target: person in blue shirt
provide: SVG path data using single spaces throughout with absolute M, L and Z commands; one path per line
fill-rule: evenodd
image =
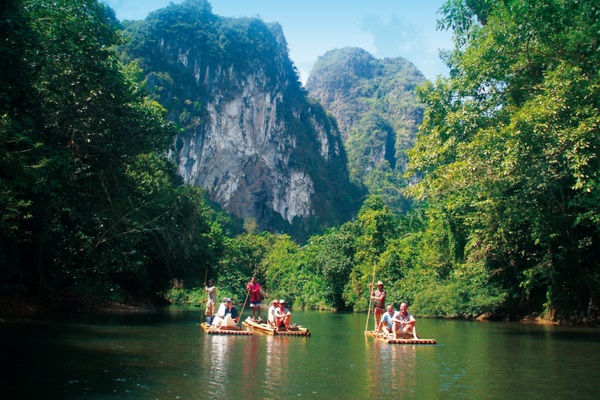
M 382 329 L 388 335 L 392 334 L 393 330 L 393 324 L 394 310 L 393 305 L 387 305 L 387 311 L 382 316 L 376 330 L 375 334 L 378 335 Z

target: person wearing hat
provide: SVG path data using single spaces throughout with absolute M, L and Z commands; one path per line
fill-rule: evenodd
M 232 299 L 227 299 L 225 314 L 221 324 L 219 327 L 221 329 L 233 329 L 237 328 L 237 324 L 239 317 L 239 313 L 233 304 Z
M 208 282 L 208 286 L 204 285 L 204 289 L 207 294 L 207 299 L 203 301 L 206 303 L 205 313 L 206 317 L 206 322 L 210 325 L 215 316 L 217 296 L 217 292 L 214 282 L 211 278 Z
M 269 306 L 268 313 L 268 317 L 267 319 L 269 324 L 273 326 L 275 326 L 275 310 L 279 308 L 279 300 L 275 299 L 270 307 Z
M 374 329 L 376 330 L 378 327 L 378 323 L 383 315 L 385 311 L 385 303 L 386 293 L 383 289 L 383 282 L 378 280 L 377 285 L 377 289 L 373 291 L 372 284 L 369 285 L 371 293 L 370 299 L 373 301 L 374 323 Z
M 287 330 L 289 327 L 291 319 L 291 314 L 287 308 L 285 308 L 285 302 L 282 298 L 279 302 L 279 308 L 275 309 L 275 325 L 277 330 Z

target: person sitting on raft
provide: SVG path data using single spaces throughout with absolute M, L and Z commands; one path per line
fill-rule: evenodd
M 408 334 L 412 333 L 414 339 L 418 339 L 418 337 L 415 326 L 416 322 L 415 318 L 411 314 L 407 312 L 407 303 L 402 303 L 399 311 L 395 313 L 392 319 L 394 326 L 393 325 L 394 336 L 398 338 L 398 334 Z
M 268 312 L 268 318 L 267 318 L 269 325 L 276 327 L 275 326 L 275 310 L 279 308 L 279 302 L 278 300 L 274 300 L 272 305 L 269 307 Z
M 384 313 L 381 318 L 376 330 L 375 335 L 379 335 L 380 331 L 383 330 L 387 335 L 391 335 L 393 331 L 393 324 L 394 310 L 392 305 L 387 305 L 387 312 Z
M 226 312 L 228 297 L 223 297 L 222 302 L 219 306 L 217 313 L 212 317 L 211 326 L 211 327 L 215 328 L 220 326 L 225 315 L 225 310 Z
M 275 309 L 275 325 L 276 329 L 280 329 L 285 330 L 289 329 L 291 318 L 291 314 L 287 308 L 285 308 L 285 302 L 282 298 L 279 302 L 279 308 Z
M 239 315 L 238 311 L 233 304 L 233 301 L 230 299 L 228 299 L 224 317 L 223 318 L 220 325 L 217 327 L 220 329 L 240 329 L 237 325 L 238 319 L 239 319 Z

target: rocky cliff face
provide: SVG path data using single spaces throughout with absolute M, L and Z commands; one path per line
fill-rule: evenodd
M 225 210 L 244 219 L 254 219 L 261 229 L 290 233 L 297 237 L 304 237 L 327 226 L 340 223 L 350 218 L 357 206 L 355 189 L 349 183 L 346 157 L 336 124 L 318 104 L 309 101 L 299 83 L 297 73 L 287 55 L 287 45 L 280 26 L 276 24 L 268 26 L 259 19 L 227 19 L 212 15 L 209 4 L 200 0 L 192 0 L 152 13 L 146 21 L 130 25 L 128 29 L 133 38 L 126 51 L 129 57 L 139 59 L 148 77 L 148 88 L 167 109 L 169 117 L 185 128 L 178 137 L 171 155 L 177 163 L 179 173 L 186 183 L 200 186 Z

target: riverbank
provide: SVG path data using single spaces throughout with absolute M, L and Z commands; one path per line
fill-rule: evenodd
M 57 313 L 88 313 L 121 312 L 137 313 L 142 312 L 155 312 L 167 307 L 171 304 L 163 299 L 157 303 L 149 300 L 136 300 L 130 299 L 126 302 L 118 302 L 100 301 L 96 299 L 84 298 L 73 299 L 69 302 L 63 301 L 59 303 L 54 303 L 20 296 L 15 298 L 0 297 L 0 319 L 40 316 Z M 516 322 L 524 324 L 559 326 L 585 327 L 600 328 L 600 321 L 591 321 L 587 319 L 571 320 L 552 320 L 536 312 L 521 318 L 517 318 L 506 315 L 499 316 L 491 313 L 485 313 L 472 319 L 478 322 Z M 469 320 L 464 318 L 441 316 L 434 316 L 430 317 L 420 317 L 430 319 Z M 198 308 L 203 305 L 190 302 L 178 302 L 178 304 Z
M 120 302 L 100 301 L 95 299 L 85 298 L 72 299 L 68 302 L 65 301 L 57 302 L 46 301 L 21 296 L 13 298 L 0 297 L 0 319 L 40 316 L 57 313 L 88 313 L 111 312 L 149 312 L 156 311 L 169 305 L 164 301 L 159 305 L 155 304 L 149 301 L 130 301 L 126 303 Z

